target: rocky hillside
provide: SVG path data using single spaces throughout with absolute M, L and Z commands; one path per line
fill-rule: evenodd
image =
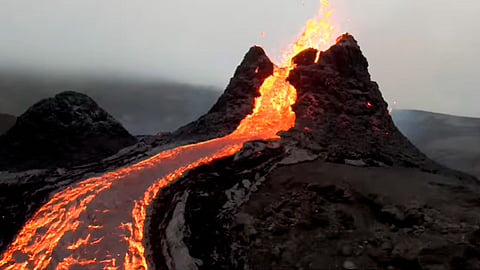
M 5 133 L 8 130 L 14 125 L 16 121 L 16 117 L 8 114 L 1 114 L 0 112 L 0 135 Z
M 280 133 L 282 140 L 248 142 L 237 154 L 194 169 L 159 192 L 148 219 L 148 252 L 154 269 L 480 269 L 480 230 L 478 213 L 480 185 L 475 177 L 446 168 L 432 161 L 412 144 L 395 126 L 390 116 L 377 84 L 370 80 L 367 61 L 354 38 L 345 34 L 327 52 L 322 52 L 319 62 L 315 63 L 315 54 L 309 49 L 294 59 L 297 65 L 287 80 L 296 87 L 298 96 L 294 109 L 297 115 L 296 126 L 288 131 Z
M 74 92 L 63 92 L 52 98 L 45 99 L 35 104 L 19 117 L 13 127 L 4 135 L 0 139 L 0 170 L 20 170 L 51 167 L 69 167 L 98 161 L 115 153 L 125 147 L 136 143 L 136 139 L 131 135 L 109 114 L 101 108 L 88 96 Z

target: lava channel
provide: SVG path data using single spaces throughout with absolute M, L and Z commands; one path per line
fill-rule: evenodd
M 185 171 L 218 158 L 229 156 L 239 151 L 244 142 L 256 139 L 276 139 L 278 132 L 293 127 L 295 122 L 295 115 L 291 108 L 296 100 L 296 90 L 285 80 L 292 68 L 291 58 L 299 52 L 307 48 L 325 49 L 327 45 L 332 44 L 331 36 L 333 28 L 329 21 L 330 11 L 328 1 L 322 0 L 319 13 L 316 17 L 308 21 L 303 32 L 295 43 L 285 50 L 280 64 L 285 67 L 275 67 L 274 74 L 265 80 L 259 90 L 261 95 L 255 99 L 254 109 L 252 113 L 244 118 L 234 132 L 226 136 L 199 143 L 182 146 L 161 152 L 147 159 L 130 166 L 76 183 L 57 193 L 29 219 L 0 259 L 0 268 L 7 270 L 34 269 L 113 269 L 148 269 L 144 246 L 142 245 L 146 210 L 161 188 L 182 175 Z

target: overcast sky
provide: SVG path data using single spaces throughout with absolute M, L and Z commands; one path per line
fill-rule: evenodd
M 318 1 L 298 0 L 144 0 L 140 1 L 124 0 L 0 0 L 0 69 L 80 74 L 109 74 L 154 79 L 167 79 L 195 84 L 210 85 L 223 89 L 248 48 L 255 44 L 264 46 L 268 54 L 275 59 L 279 57 L 279 49 L 287 47 L 308 19 L 317 13 Z M 369 62 L 372 78 L 378 82 L 385 98 L 391 105 L 395 100 L 398 108 L 413 108 L 480 117 L 480 93 L 477 82 L 480 71 L 480 33 L 480 0 L 452 0 L 330 0 L 334 11 L 332 18 L 337 26 L 337 32 L 350 32 L 355 36 Z

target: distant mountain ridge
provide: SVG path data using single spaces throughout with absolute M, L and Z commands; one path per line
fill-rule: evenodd
M 17 115 L 24 113 L 26 109 L 39 100 L 63 91 L 71 90 L 81 92 L 90 96 L 103 108 L 111 114 L 131 133 L 135 135 L 153 135 L 159 132 L 172 131 L 185 124 L 197 119 L 201 114 L 205 113 L 220 95 L 220 90 L 214 87 L 175 82 L 161 79 L 148 81 L 133 78 L 97 77 L 53 76 L 5 72 L 0 71 L 0 106 L 1 112 Z
M 401 131 L 405 135 L 419 148 L 428 156 L 438 162 L 449 167 L 472 174 L 480 178 L 480 118 L 466 117 L 431 112 L 418 110 L 395 110 L 392 114 L 392 118 L 397 126 Z
M 14 125 L 16 121 L 16 117 L 12 115 L 0 113 L 0 135 L 5 133 L 8 130 Z

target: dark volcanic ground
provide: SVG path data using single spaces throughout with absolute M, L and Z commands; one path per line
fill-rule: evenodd
M 476 186 L 468 186 L 461 182 L 411 169 L 399 168 L 360 168 L 314 161 L 278 168 L 268 176 L 265 183 L 237 215 L 237 226 L 245 228 L 238 233 L 240 237 L 249 234 L 248 225 L 257 229 L 253 239 L 247 238 L 243 245 L 254 269 L 286 268 L 295 269 L 331 269 L 352 268 L 355 264 L 358 269 L 396 268 L 401 269 L 431 269 L 442 266 L 457 269 L 480 268 L 480 246 L 478 241 L 480 214 L 476 210 L 480 205 L 478 198 L 480 189 Z
M 192 170 L 188 175 L 161 191 L 154 205 L 148 233 L 156 269 L 480 269 L 480 214 L 478 214 L 480 186 L 454 178 L 420 171 L 415 168 L 389 167 L 359 167 L 322 161 L 307 153 L 295 150 L 291 152 L 278 144 L 265 142 L 257 142 L 244 150 L 236 155 Z

